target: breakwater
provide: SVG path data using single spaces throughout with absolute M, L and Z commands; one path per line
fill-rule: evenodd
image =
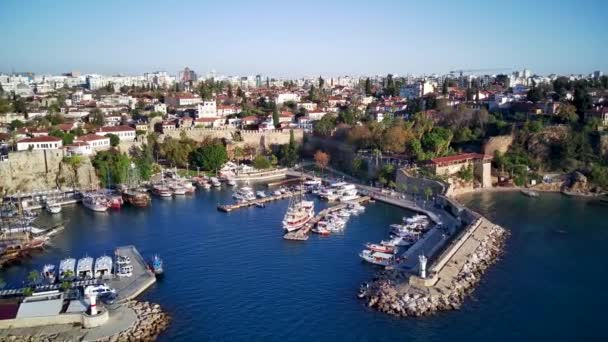
M 459 308 L 467 294 L 473 290 L 486 269 L 500 258 L 508 234 L 506 230 L 467 208 L 448 198 L 442 197 L 438 203 L 442 211 L 451 213 L 464 226 L 459 229 L 447 229 L 446 233 L 449 237 L 442 246 L 438 245 L 428 257 L 431 262 L 428 272 L 425 264 L 407 268 L 396 265 L 378 273 L 372 282 L 362 285 L 360 295 L 368 306 L 388 314 L 401 317 L 429 315 L 439 311 Z M 409 255 L 409 258 L 415 258 L 419 255 Z M 416 249 L 416 244 L 411 249 Z M 413 264 L 409 259 L 409 265 Z

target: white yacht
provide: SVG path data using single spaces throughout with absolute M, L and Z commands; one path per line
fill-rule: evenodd
M 263 191 L 256 191 L 256 196 L 259 198 L 263 198 L 267 197 L 266 193 Z
M 339 200 L 342 202 L 346 202 L 355 200 L 355 199 L 359 198 L 358 192 L 355 184 L 347 184 L 342 187 L 337 191 L 339 196 Z
M 72 258 L 68 258 L 60 261 L 59 268 L 59 280 L 66 280 L 71 279 L 75 277 L 76 273 L 75 274 L 76 259 Z
M 388 266 L 394 264 L 394 256 L 395 255 L 381 252 L 375 252 L 367 249 L 362 251 L 359 255 L 362 259 L 370 263 L 383 266 Z
M 54 283 L 57 277 L 56 269 L 55 265 L 51 264 L 47 264 L 43 266 L 42 274 L 42 278 L 52 284 Z
M 210 178 L 211 184 L 214 187 L 221 187 L 221 183 L 217 177 L 212 177 Z
M 104 255 L 100 257 L 95 260 L 94 271 L 94 277 L 97 278 L 103 279 L 104 278 L 108 278 L 111 276 L 112 266 L 112 258 Z
M 62 209 L 61 205 L 55 202 L 47 201 L 45 204 L 45 210 L 51 214 L 56 214 L 60 213 Z
M 289 232 L 297 230 L 303 227 L 307 223 L 314 217 L 314 201 L 306 201 L 304 197 L 300 192 L 299 194 L 291 197 L 287 211 L 284 216 L 282 224 L 284 229 Z
M 238 201 L 248 201 L 255 200 L 256 196 L 252 188 L 247 186 L 241 188 L 237 190 L 233 193 L 233 198 L 237 200 Z
M 88 279 L 92 278 L 93 274 L 93 258 L 87 256 L 78 260 L 76 268 L 76 277 L 82 280 Z
M 425 215 L 419 214 L 417 214 L 411 217 L 404 217 L 403 219 L 404 223 L 409 223 L 407 224 L 416 223 L 428 222 L 429 218 Z
M 109 205 L 107 199 L 105 195 L 93 192 L 84 194 L 82 202 L 85 207 L 93 211 L 98 212 L 102 212 L 107 211 Z

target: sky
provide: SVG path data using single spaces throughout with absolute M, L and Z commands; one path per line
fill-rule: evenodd
M 533 0 L 500 0 L 348 1 L 316 0 L 296 1 L 167 1 L 145 0 L 63 1 L 0 0 L 0 72 L 60 73 L 77 70 L 83 73 L 132 74 L 161 70 L 174 74 L 186 66 L 203 75 L 212 70 L 225 75 L 268 75 L 281 77 L 315 75 L 357 75 L 446 73 L 451 70 L 504 68 L 519 69 L 527 68 L 538 74 L 561 73 L 589 73 L 599 69 L 608 74 L 608 0 Z

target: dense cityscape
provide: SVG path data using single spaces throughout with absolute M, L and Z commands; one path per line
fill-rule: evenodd
M 433 0 L 424 3 L 313 1 L 297 5 L 269 0 L 225 4 L 184 0 L 177 5 L 158 1 L 57 2 L 52 4 L 7 0 L 0 3 L 0 20 L 6 30 L 0 56 L 0 341 L 374 341 L 603 340 L 605 262 L 608 239 L 608 69 L 605 40 L 607 4 L 597 0 L 556 3 L 546 0 L 503 3 Z

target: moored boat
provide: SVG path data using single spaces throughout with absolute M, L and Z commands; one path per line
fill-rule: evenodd
M 94 271 L 94 278 L 101 278 L 99 279 L 107 278 L 111 276 L 112 264 L 112 258 L 104 255 L 100 257 L 95 260 Z
M 86 257 L 79 259 L 77 263 L 76 270 L 76 277 L 82 280 L 84 280 L 92 278 L 93 274 L 93 258 L 86 256 Z
M 362 259 L 370 263 L 383 266 L 388 266 L 394 264 L 394 255 L 392 254 L 371 251 L 366 249 L 362 251 L 359 255 Z
M 157 255 L 154 255 L 153 259 L 152 260 L 152 271 L 157 275 L 162 275 L 164 272 L 164 268 L 162 259 Z
M 122 197 L 125 202 L 136 207 L 147 207 L 150 203 L 150 196 L 146 192 L 135 190 L 126 190 L 122 193 Z
M 172 191 L 169 187 L 162 185 L 155 185 L 152 189 L 152 193 L 157 196 L 162 198 L 166 198 L 174 196 Z
M 314 217 L 314 202 L 305 200 L 304 196 L 300 192 L 299 195 L 292 196 L 286 213 L 282 222 L 283 228 L 289 232 L 297 230 L 304 226 L 307 223 Z
M 57 278 L 57 274 L 55 265 L 51 264 L 45 264 L 41 273 L 43 279 L 47 281 L 49 284 L 53 284 Z
M 380 244 L 366 243 L 365 246 L 368 249 L 374 252 L 380 252 L 389 254 L 393 254 L 395 251 L 395 247 L 391 245 Z
M 102 212 L 107 211 L 108 207 L 108 202 L 106 196 L 98 193 L 92 192 L 84 194 L 82 202 L 85 207 L 93 211 L 98 212 Z
M 61 205 L 55 202 L 46 201 L 45 206 L 46 211 L 50 213 L 51 214 L 56 214 L 60 213 L 62 209 Z
M 72 258 L 68 258 L 61 260 L 59 266 L 59 280 L 70 280 L 74 278 L 76 274 L 75 273 L 76 259 Z

